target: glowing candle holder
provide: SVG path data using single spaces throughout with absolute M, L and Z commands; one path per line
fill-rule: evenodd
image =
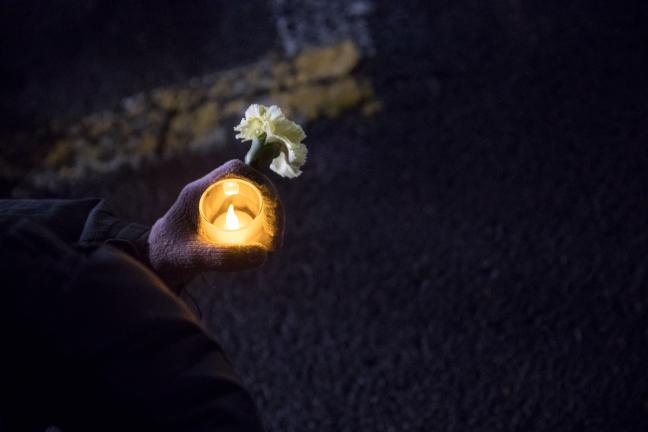
M 227 178 L 219 181 L 208 187 L 202 195 L 199 203 L 200 223 L 199 231 L 203 237 L 219 245 L 241 245 L 261 243 L 265 235 L 264 228 L 264 200 L 260 190 L 253 184 L 245 179 L 237 178 Z

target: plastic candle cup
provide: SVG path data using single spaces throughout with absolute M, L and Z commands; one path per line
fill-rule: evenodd
M 259 243 L 264 235 L 263 224 L 263 197 L 259 189 L 253 183 L 241 178 L 229 178 L 218 181 L 207 188 L 203 193 L 199 202 L 200 224 L 200 235 L 214 243 L 221 245 L 243 245 Z

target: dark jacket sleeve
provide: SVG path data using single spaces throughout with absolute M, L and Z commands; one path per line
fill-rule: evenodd
M 109 243 L 125 251 L 144 263 L 148 264 L 148 250 L 147 239 L 150 227 L 140 224 L 125 221 L 117 217 L 102 199 L 93 198 L 85 199 L 50 199 L 0 200 L 0 217 L 15 219 L 21 218 L 28 219 L 46 228 L 67 244 L 78 243 L 82 245 Z
M 97 203 L 88 214 L 79 238 L 80 244 L 92 244 L 107 243 L 119 248 L 126 252 L 144 264 L 149 265 L 148 252 L 148 245 L 147 241 L 150 227 L 141 224 L 123 221 L 115 215 L 103 200 Z
M 63 430 L 257 431 L 261 429 L 253 402 L 237 378 L 229 361 L 218 344 L 157 276 L 134 258 L 109 244 L 102 244 L 94 248 L 79 248 L 54 232 L 43 219 L 0 211 L 0 270 L 3 275 L 4 294 L 1 333 L 4 344 L 0 361 L 3 386 L 0 392 L 2 410 L 8 430 L 29 430 L 29 425 L 58 425 Z M 66 227 L 66 236 L 82 235 L 84 224 L 80 227 Z M 69 205 L 53 212 L 68 222 Z
M 94 198 L 70 200 L 62 199 L 26 199 L 22 200 L 0 199 L 0 216 L 6 220 L 27 219 L 48 229 L 65 243 L 73 243 L 79 240 L 89 215 L 94 208 L 101 204 L 102 200 Z

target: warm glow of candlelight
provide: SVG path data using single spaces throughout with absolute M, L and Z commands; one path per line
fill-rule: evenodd
M 204 191 L 199 202 L 200 222 L 199 230 L 202 237 L 218 245 L 259 245 L 269 250 L 272 248 L 272 241 L 274 222 L 269 222 L 266 213 L 266 205 L 273 206 L 274 202 L 270 200 L 266 203 L 260 190 L 255 184 L 244 178 L 230 177 L 214 183 Z
M 240 225 L 239 220 L 235 212 L 233 204 L 230 204 L 227 211 L 225 225 L 228 230 L 236 230 L 240 228 Z
M 239 184 L 233 181 L 225 181 L 223 184 L 223 190 L 225 194 L 225 195 L 230 196 L 238 194 L 240 189 Z

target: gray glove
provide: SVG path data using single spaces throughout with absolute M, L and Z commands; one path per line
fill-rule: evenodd
M 174 203 L 164 216 L 157 220 L 150 232 L 148 239 L 148 256 L 151 266 L 165 282 L 174 287 L 189 280 L 197 273 L 207 271 L 235 271 L 248 269 L 260 266 L 266 259 L 268 249 L 272 250 L 278 248 L 282 242 L 284 216 L 275 187 L 262 173 L 238 160 L 231 160 L 203 177 L 185 186 Z M 213 183 L 229 176 L 243 177 L 255 184 L 261 191 L 267 210 L 265 223 L 276 228 L 270 240 L 270 248 L 263 245 L 227 246 L 219 246 L 204 239 L 198 233 L 200 217 L 198 207 L 200 198 L 203 192 Z

